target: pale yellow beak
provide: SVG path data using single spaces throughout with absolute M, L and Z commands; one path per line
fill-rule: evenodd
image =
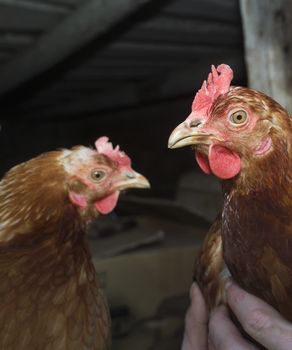
M 127 172 L 123 174 L 123 179 L 117 184 L 116 189 L 119 190 L 124 190 L 130 188 L 144 188 L 146 189 L 151 187 L 149 182 L 146 177 L 134 171 L 130 171 L 132 172 Z
M 191 145 L 202 144 L 211 144 L 212 140 L 216 139 L 215 138 L 213 134 L 207 133 L 200 129 L 192 127 L 191 128 L 187 122 L 183 122 L 176 127 L 171 134 L 168 141 L 168 148 L 172 148 L 171 149 L 183 147 Z

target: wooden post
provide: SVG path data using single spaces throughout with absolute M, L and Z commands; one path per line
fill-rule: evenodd
M 265 93 L 273 98 L 285 107 L 292 114 L 292 2 L 289 0 L 240 0 L 242 19 L 244 32 L 245 52 L 247 67 L 249 86 Z

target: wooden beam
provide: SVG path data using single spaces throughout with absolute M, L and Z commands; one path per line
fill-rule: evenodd
M 272 0 L 240 0 L 241 9 L 244 31 L 246 57 L 249 86 L 263 92 L 272 97 L 288 109 L 292 114 L 292 39 L 292 2 L 289 0 L 280 0 L 276 1 Z
M 221 57 L 224 52 L 227 57 L 232 56 L 241 49 L 236 45 L 226 46 L 198 44 L 194 45 L 181 43 L 154 42 L 142 42 L 136 41 L 134 42 L 120 41 L 113 43 L 99 53 L 98 52 L 98 57 L 102 59 L 110 59 L 115 58 L 118 60 L 128 59 L 145 60 L 164 60 L 169 61 L 177 60 L 182 62 L 182 63 L 187 61 L 192 62 L 203 57 L 213 57 L 217 54 Z
M 0 5 L 7 5 L 35 11 L 40 11 L 56 13 L 61 13 L 63 14 L 68 12 L 68 6 L 60 4 L 54 3 L 51 4 L 47 2 L 36 1 L 26 0 L 0 0 Z
M 64 13 L 50 12 L 46 12 L 37 8 L 39 7 L 32 8 L 24 7 L 20 7 L 12 5 L 0 3 L 0 32 L 3 33 L 7 32 L 14 33 L 29 33 L 34 35 L 36 40 L 42 32 L 43 33 L 51 28 L 61 21 L 64 17 Z
M 32 35 L 19 33 L 3 33 L 5 34 L 0 34 L 0 50 L 7 50 L 5 49 L 12 50 L 23 50 L 24 48 L 32 43 L 34 39 Z
M 195 45 L 182 43 L 177 43 L 157 42 L 153 41 L 149 42 L 129 41 L 119 41 L 112 44 L 106 49 L 101 53 L 101 57 L 111 53 L 111 51 L 114 51 L 116 55 L 125 53 L 128 54 L 134 53 L 150 54 L 154 53 L 156 56 L 163 54 L 167 55 L 171 54 L 179 56 L 183 54 L 186 55 L 190 55 L 211 54 L 216 51 L 222 52 L 224 50 L 229 50 L 238 49 L 238 45 L 234 45 L 230 47 L 222 45 L 218 49 L 218 46 L 211 45 L 207 44 L 199 44 Z
M 28 104 L 23 110 L 23 115 L 32 116 L 34 112 L 30 112 L 31 110 L 36 111 L 38 116 L 45 117 L 60 117 L 84 115 L 89 115 L 102 110 L 106 110 L 124 108 L 148 103 L 154 101 L 158 101 L 183 96 L 191 95 L 199 87 L 209 72 L 211 64 L 219 64 L 223 62 L 231 65 L 235 72 L 237 81 L 243 81 L 245 73 L 243 67 L 242 54 L 239 50 L 232 58 L 228 58 L 218 55 L 210 57 L 167 74 L 156 74 L 155 78 L 149 79 L 142 84 L 126 83 L 119 87 L 105 92 L 92 93 L 77 100 L 76 99 L 62 104 L 58 103 L 57 98 L 45 99 L 44 94 L 42 97 L 44 104 L 35 108 L 33 104 Z
M 240 14 L 238 6 L 238 2 L 234 0 L 230 1 L 215 0 L 199 0 L 193 1 L 185 0 L 176 1 L 170 2 L 169 6 L 165 8 L 164 13 L 169 15 L 176 16 L 186 17 L 196 19 L 200 18 L 202 19 L 215 21 L 222 22 L 233 22 L 237 23 L 240 18 Z
M 173 27 L 173 30 L 168 30 L 163 28 L 157 29 L 139 27 L 135 27 L 135 31 L 125 32 L 121 39 L 129 41 L 146 42 L 174 43 L 178 45 L 184 44 L 188 44 L 193 46 L 198 45 L 205 45 L 225 47 L 230 46 L 239 46 L 242 40 L 242 32 L 240 26 L 232 26 L 230 25 L 228 30 L 223 27 L 221 30 L 219 25 L 217 30 L 214 28 L 209 28 L 209 24 L 206 20 L 202 26 L 204 29 L 201 28 L 194 32 L 181 30 L 179 25 Z
M 64 21 L 48 33 L 42 36 L 32 48 L 17 57 L 10 62 L 0 68 L 0 94 L 5 93 L 17 87 L 21 84 L 26 82 L 60 62 L 100 34 L 105 32 L 112 26 L 142 5 L 151 0 L 106 0 L 90 0 L 83 5 L 71 14 L 66 17 Z
M 170 16 L 161 16 L 152 18 L 147 21 L 142 22 L 136 26 L 137 30 L 141 29 L 145 29 L 160 30 L 174 32 L 178 31 L 179 32 L 195 34 L 196 36 L 208 33 L 211 35 L 218 32 L 227 35 L 232 35 L 236 33 L 240 32 L 240 27 L 235 23 L 225 22 L 219 23 L 215 21 L 213 22 L 207 19 L 207 20 L 196 18 Z

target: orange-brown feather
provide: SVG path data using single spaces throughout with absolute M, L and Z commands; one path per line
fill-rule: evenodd
M 250 135 L 243 137 L 239 131 L 234 137 L 235 143 L 242 159 L 242 166 L 241 173 L 233 179 L 223 181 L 224 203 L 222 215 L 222 220 L 217 222 L 208 236 L 199 259 L 199 265 L 196 269 L 196 277 L 200 283 L 210 306 L 216 305 L 222 293 L 219 275 L 222 267 L 222 260 L 214 258 L 212 252 L 217 251 L 222 241 L 222 252 L 224 260 L 234 279 L 246 290 L 256 295 L 269 303 L 278 310 L 286 318 L 292 322 L 292 260 L 291 256 L 292 244 L 292 150 L 292 127 L 291 120 L 286 111 L 270 98 L 258 92 L 244 88 L 232 88 L 229 93 L 218 98 L 212 108 L 211 115 L 223 114 L 227 107 L 239 101 L 249 108 L 258 116 L 260 120 Z M 251 151 L 250 145 L 268 133 L 272 140 L 272 149 L 268 154 L 262 157 L 256 157 Z
M 205 300 L 210 310 L 224 302 L 225 298 L 224 285 L 224 279 L 222 275 L 225 265 L 223 258 L 221 230 L 221 220 L 219 217 L 214 223 L 210 229 L 198 256 L 195 265 L 194 277 L 201 289 L 205 297 Z
M 7 173 L 0 184 L 0 301 L 1 308 L 0 317 L 0 349 L 35 349 L 58 350 L 86 349 L 105 350 L 110 348 L 109 314 L 107 305 L 93 266 L 85 237 L 85 222 L 68 198 L 68 185 L 71 181 L 58 160 L 63 151 L 46 153 L 30 161 L 17 166 Z

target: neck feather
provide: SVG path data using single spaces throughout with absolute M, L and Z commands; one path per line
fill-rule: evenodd
M 8 172 L 0 183 L 0 242 L 7 242 L 13 240 L 17 237 L 24 237 L 24 239 L 18 238 L 25 245 L 26 236 L 35 237 L 26 241 L 35 242 L 44 240 L 51 236 L 61 240 L 67 239 L 72 236 L 77 235 L 84 231 L 85 227 L 77 209 L 70 202 L 68 198 L 68 191 L 66 187 L 67 181 L 67 175 L 63 169 L 56 161 L 58 153 L 54 152 L 48 156 L 41 156 L 13 168 Z

